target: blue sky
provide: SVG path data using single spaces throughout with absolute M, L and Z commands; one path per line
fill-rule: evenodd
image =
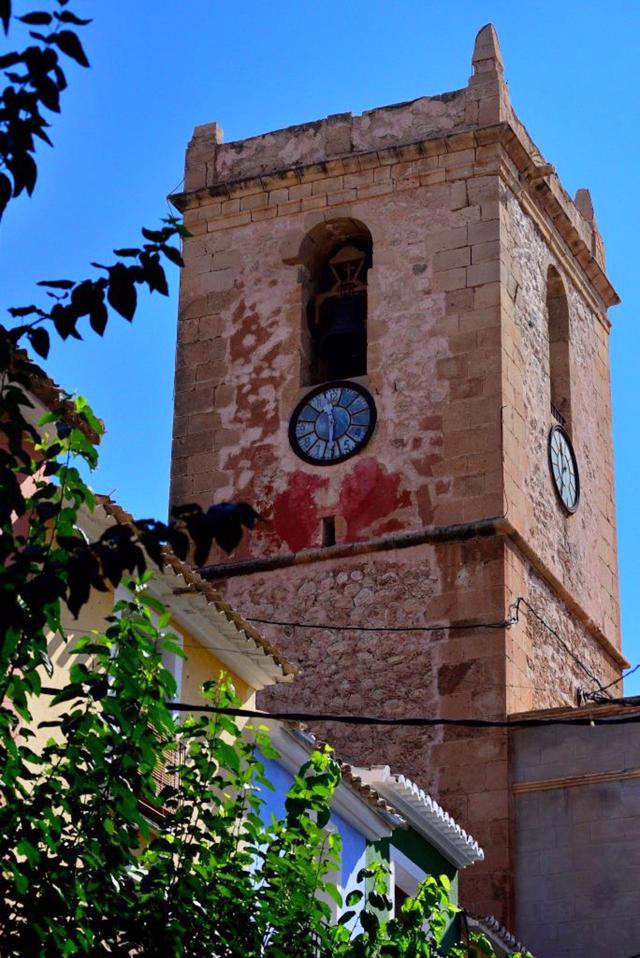
M 195 124 L 218 120 L 230 140 L 343 111 L 359 113 L 372 107 L 463 87 L 468 80 L 474 35 L 485 22 L 493 21 L 498 31 L 514 106 L 548 161 L 555 165 L 568 192 L 589 186 L 607 247 L 609 273 L 624 302 L 612 312 L 612 375 L 621 583 L 625 650 L 631 660 L 640 662 L 640 631 L 637 609 L 639 515 L 634 491 L 636 471 L 640 466 L 636 428 L 640 331 L 636 318 L 640 297 L 635 277 L 640 198 L 636 189 L 639 153 L 637 67 L 640 57 L 640 3 L 635 2 L 469 0 L 431 2 L 379 0 L 235 2 L 216 0 L 141 0 L 100 4 L 77 0 L 73 9 L 96 20 L 83 34 L 92 69 L 69 68 L 70 85 L 53 128 L 54 150 L 41 150 L 39 181 L 34 199 L 15 202 L 0 232 L 0 308 L 32 302 L 37 279 L 84 277 L 90 260 L 105 258 L 113 248 L 137 243 L 140 225 L 153 225 L 169 211 L 164 197 L 181 183 L 185 147 Z M 174 274 L 171 297 L 144 300 L 133 325 L 116 318 L 102 342 L 95 336 L 54 349 L 49 368 L 56 381 L 87 396 L 108 426 L 96 488 L 113 494 L 137 515 L 165 516 L 168 485 L 177 286 Z M 628 693 L 640 693 L 640 672 L 627 683 Z

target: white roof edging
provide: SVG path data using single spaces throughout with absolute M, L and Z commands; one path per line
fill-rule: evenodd
M 454 865 L 459 868 L 484 860 L 484 852 L 475 839 L 471 836 L 427 793 L 415 783 L 403 775 L 394 775 L 388 766 L 374 766 L 370 768 L 354 768 L 354 772 L 365 782 L 373 787 L 391 804 L 396 807 L 412 828 L 424 837 Z

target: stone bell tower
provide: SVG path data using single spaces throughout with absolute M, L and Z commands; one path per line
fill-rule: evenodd
M 301 666 L 300 680 L 269 695 L 262 704 L 315 712 L 502 719 L 521 711 L 567 704 L 617 678 L 625 662 L 620 650 L 610 407 L 607 308 L 619 301 L 605 273 L 603 246 L 586 189 L 571 199 L 511 109 L 495 30 L 486 25 L 476 37 L 470 81 L 462 89 L 354 115 L 342 114 L 224 145 L 218 124 L 197 127 L 187 152 L 185 192 L 173 198 L 193 236 L 185 241 L 178 338 L 171 496 L 174 503 L 245 498 L 268 518 L 228 563 L 213 555 L 205 573 Z M 513 913 L 509 744 L 506 730 L 367 728 L 333 723 L 321 729 L 345 757 L 359 764 L 388 763 L 427 787 L 485 846 L 487 860 L 462 878 L 466 906 L 510 920 Z

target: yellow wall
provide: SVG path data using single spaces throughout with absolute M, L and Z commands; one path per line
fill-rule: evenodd
M 43 666 L 41 670 L 41 681 L 44 686 L 60 689 L 68 682 L 70 667 L 82 659 L 78 656 L 70 655 L 74 645 L 74 638 L 83 636 L 93 630 L 104 630 L 108 625 L 105 618 L 112 614 L 113 602 L 113 591 L 101 592 L 92 589 L 89 601 L 82 609 L 77 620 L 73 618 L 63 604 L 61 612 L 61 621 L 67 635 L 66 643 L 59 635 L 54 635 L 49 641 L 47 651 L 54 668 L 53 676 L 49 676 Z M 55 709 L 50 706 L 51 696 L 44 694 L 32 700 L 31 711 L 34 718 L 34 728 L 36 735 L 32 746 L 37 750 L 51 737 L 55 729 L 38 729 L 37 725 L 43 721 L 51 721 L 68 709 L 70 703 L 64 703 Z
M 181 636 L 187 658 L 182 663 L 182 683 L 177 695 L 182 702 L 204 703 L 200 690 L 204 682 L 218 679 L 223 672 L 230 676 L 242 706 L 250 708 L 255 706 L 255 691 L 236 671 L 232 671 L 219 660 L 215 654 L 208 650 L 183 626 L 172 619 L 170 628 Z M 108 625 L 105 618 L 111 615 L 114 602 L 113 592 L 99 592 L 93 589 L 89 601 L 83 608 L 77 621 L 64 609 L 62 616 L 62 623 L 67 632 L 68 639 L 66 643 L 58 636 L 54 636 L 49 643 L 48 654 L 54 666 L 53 676 L 49 677 L 43 667 L 41 674 L 43 685 L 60 689 L 68 681 L 70 667 L 81 658 L 70 654 L 74 637 L 79 637 L 93 630 L 104 630 Z M 50 696 L 43 695 L 33 701 L 34 729 L 41 721 L 50 721 L 69 707 L 67 702 L 53 710 Z M 38 730 L 33 743 L 34 748 L 42 747 L 55 730 L 49 729 Z M 216 644 L 214 629 L 212 625 L 212 644 Z M 238 660 L 242 663 L 242 652 L 238 651 Z
M 233 683 L 238 697 L 243 705 L 250 707 L 253 703 L 255 690 L 249 685 L 234 671 L 224 664 L 182 625 L 172 620 L 172 628 L 182 636 L 185 652 L 187 657 L 182 663 L 182 678 L 181 701 L 199 703 L 204 701 L 200 693 L 200 688 L 204 682 L 218 679 L 222 673 L 226 673 Z

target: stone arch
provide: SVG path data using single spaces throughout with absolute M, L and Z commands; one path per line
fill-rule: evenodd
M 316 224 L 305 236 L 301 242 L 297 259 L 302 269 L 302 297 L 300 382 L 304 387 L 335 379 L 353 378 L 367 374 L 367 275 L 373 261 L 373 243 L 371 233 L 363 222 L 349 217 L 343 217 Z
M 557 269 L 553 266 L 549 266 L 547 274 L 546 300 L 547 325 L 549 349 L 549 374 L 551 413 L 570 433 L 572 423 L 570 360 L 570 330 L 568 301 L 563 281 Z

